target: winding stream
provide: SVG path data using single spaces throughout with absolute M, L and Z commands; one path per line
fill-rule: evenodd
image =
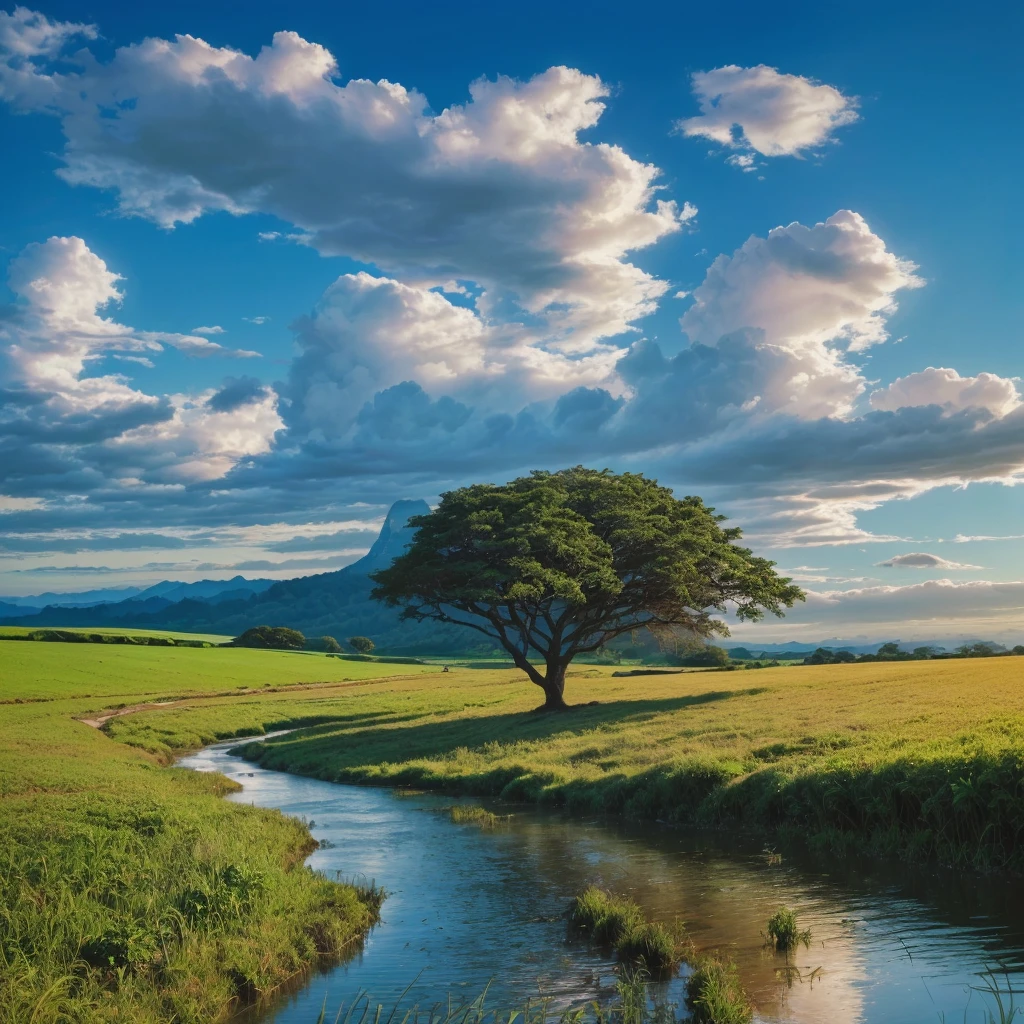
M 419 974 L 403 1005 L 430 1005 L 449 996 L 472 998 L 491 981 L 488 1005 L 512 1005 L 542 993 L 564 1004 L 611 993 L 614 963 L 583 944 L 567 944 L 563 913 L 572 895 L 590 881 L 631 896 L 655 919 L 683 920 L 698 944 L 730 950 L 763 1021 L 808 1024 L 927 1024 L 983 1021 L 983 1007 L 994 1003 L 976 990 L 979 972 L 998 963 L 1008 969 L 999 986 L 1024 989 L 1024 882 L 907 870 L 847 860 L 828 872 L 789 856 L 772 866 L 759 847 L 718 835 L 694 834 L 655 826 L 582 819 L 516 807 L 511 823 L 492 832 L 454 823 L 441 810 L 456 802 L 449 797 L 343 785 L 261 769 L 228 753 L 236 741 L 207 748 L 179 762 L 194 770 L 222 772 L 245 786 L 233 799 L 305 818 L 324 845 L 308 862 L 325 873 L 374 880 L 389 892 L 380 921 L 354 959 L 309 979 L 305 985 L 252 1019 L 260 1024 L 314 1024 L 326 994 L 329 1009 L 365 990 L 373 1001 L 391 1005 Z M 769 915 L 783 903 L 795 909 L 814 938 L 790 960 L 765 955 L 760 934 Z M 664 985 L 664 996 L 682 1006 L 682 981 Z

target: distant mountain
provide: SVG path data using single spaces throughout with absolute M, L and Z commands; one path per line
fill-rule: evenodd
M 140 586 L 111 589 L 96 589 L 73 593 L 57 593 L 51 592 L 27 596 L 0 596 L 0 605 L 9 605 L 39 609 L 49 606 L 72 607 L 90 607 L 95 605 L 120 602 L 138 595 L 144 591 Z
M 0 618 L 7 620 L 12 620 L 39 613 L 39 609 L 30 606 L 24 607 L 3 601 L 0 601 Z
M 171 604 L 187 598 L 216 602 L 226 599 L 243 599 L 254 594 L 261 593 L 273 585 L 276 581 L 269 579 L 258 579 L 248 580 L 239 574 L 229 580 L 203 580 L 191 583 L 164 581 L 144 590 L 135 597 L 140 601 L 153 597 L 161 597 Z
M 495 645 L 473 631 L 434 623 L 401 623 L 398 612 L 372 600 L 369 573 L 384 567 L 405 550 L 415 532 L 407 526 L 409 518 L 430 512 L 426 501 L 404 499 L 392 505 L 376 541 L 364 557 L 341 570 L 271 583 L 261 592 L 234 598 L 226 591 L 213 601 L 190 595 L 172 603 L 173 592 L 165 590 L 152 595 L 152 589 L 125 602 L 88 609 L 46 609 L 37 615 L 15 619 L 17 624 L 30 627 L 56 625 L 164 629 L 236 635 L 251 627 L 264 624 L 296 628 L 311 638 L 328 634 L 343 642 L 352 635 L 368 635 L 384 653 L 434 653 L 450 655 L 473 652 L 491 653 Z

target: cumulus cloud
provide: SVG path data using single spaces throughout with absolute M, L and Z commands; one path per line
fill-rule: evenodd
M 295 334 L 300 351 L 291 368 L 287 388 L 289 425 L 302 433 L 330 443 L 345 439 L 366 407 L 368 417 L 374 405 L 387 401 L 397 413 L 398 392 L 385 400 L 388 390 L 401 386 L 404 400 L 421 403 L 424 392 L 459 402 L 468 400 L 492 412 L 517 412 L 527 403 L 556 398 L 571 387 L 598 384 L 612 379 L 615 362 L 625 351 L 608 346 L 584 356 L 571 357 L 538 344 L 535 333 L 515 325 L 496 325 L 468 307 L 455 305 L 441 293 L 364 273 L 344 275 L 329 287 L 311 315 L 297 321 Z
M 542 319 L 565 346 L 585 351 L 599 338 L 624 332 L 635 319 L 651 311 L 665 286 L 626 260 L 626 255 L 678 230 L 696 211 L 656 195 L 657 168 L 633 159 L 613 144 L 581 142 L 578 134 L 597 125 L 609 90 L 598 77 L 556 66 L 524 82 L 504 77 L 471 83 L 469 101 L 432 114 L 425 96 L 396 82 L 355 80 L 339 85 L 335 59 L 326 49 L 291 32 L 279 32 L 255 57 L 184 35 L 118 48 L 108 64 L 87 59 L 77 71 L 18 65 L 14 41 L 0 66 L 0 82 L 24 73 L 47 79 L 45 103 L 26 89 L 21 106 L 58 114 L 65 134 L 64 179 L 115 191 L 121 210 L 169 227 L 213 211 L 269 213 L 297 227 L 299 239 L 327 254 L 345 254 L 409 282 L 439 284 L 454 279 L 474 280 L 484 291 L 479 303 L 488 310 L 507 308 Z
M 901 408 L 932 405 L 941 407 L 946 415 L 968 409 L 982 409 L 999 419 L 1011 412 L 1022 403 L 1014 380 L 983 372 L 974 377 L 961 377 L 955 369 L 929 367 L 924 370 L 897 379 L 885 388 L 874 391 L 870 397 L 870 404 L 875 409 L 892 411 Z
M 68 182 L 112 190 L 120 211 L 169 227 L 217 211 L 267 214 L 282 222 L 276 237 L 363 262 L 367 270 L 342 275 L 294 326 L 295 359 L 273 388 L 248 375 L 180 394 L 150 394 L 117 369 L 154 362 L 169 345 L 193 355 L 227 355 L 214 325 L 179 335 L 136 330 L 116 322 L 122 280 L 78 239 L 54 239 L 25 251 L 10 271 L 18 301 L 0 311 L 3 491 L 46 507 L 13 507 L 4 520 L 41 516 L 53 529 L 89 516 L 113 529 L 160 524 L 163 532 L 202 517 L 211 534 L 188 543 L 227 544 L 225 524 L 296 523 L 297 510 L 323 520 L 324 530 L 275 534 L 276 551 L 347 551 L 334 503 L 359 498 L 386 504 L 398 492 L 432 496 L 448 486 L 580 461 L 643 470 L 687 494 L 698 490 L 723 506 L 758 544 L 798 547 L 909 540 L 873 534 L 861 525 L 862 512 L 943 485 L 1018 478 L 1024 464 L 1024 412 L 1013 380 L 932 367 L 867 393 L 862 352 L 885 341 L 898 297 L 923 281 L 856 212 L 841 210 L 820 223 L 782 225 L 717 258 L 687 300 L 680 338 L 645 339 L 635 328 L 667 292 L 667 284 L 631 263 L 632 254 L 683 228 L 695 211 L 659 191 L 658 170 L 597 139 L 609 89 L 595 76 L 558 66 L 523 82 L 504 78 L 474 82 L 465 101 L 436 113 L 418 91 L 386 80 L 341 82 L 329 51 L 292 33 L 280 33 L 255 56 L 186 36 L 120 47 L 105 61 L 86 54 L 67 61 L 65 43 L 90 38 L 90 29 L 17 12 L 0 23 L 0 94 L 16 107 L 59 116 L 65 139 L 62 174 Z M 855 117 L 853 101 L 833 88 L 766 68 L 721 68 L 695 78 L 703 113 L 681 129 L 721 141 L 736 165 L 751 171 L 768 156 L 806 154 Z M 268 540 L 238 540 L 265 553 Z
M 980 569 L 980 566 L 973 565 L 951 561 L 936 555 L 924 552 L 912 552 L 899 555 L 875 564 L 884 567 L 898 567 L 920 569 L 962 570 L 971 570 Z
M 153 362 L 139 353 L 157 354 L 169 345 L 193 354 L 229 353 L 207 338 L 136 330 L 103 315 L 107 307 L 121 302 L 120 279 L 79 237 L 52 237 L 44 243 L 32 243 L 10 263 L 8 282 L 19 301 L 0 310 L 0 383 L 5 399 L 0 417 L 0 444 L 8 477 L 51 475 L 63 461 L 67 473 L 73 469 L 114 475 L 117 479 L 221 477 L 244 455 L 264 453 L 281 422 L 276 413 L 276 396 L 269 392 L 255 394 L 251 383 L 228 382 L 225 393 L 211 391 L 197 402 L 185 395 L 152 395 L 139 390 L 122 374 L 93 374 L 93 367 L 107 355 Z M 250 396 L 225 405 L 233 389 L 247 388 Z M 108 465 L 131 452 L 133 456 L 117 467 Z
M 708 138 L 728 148 L 750 151 L 730 157 L 730 162 L 746 171 L 754 169 L 754 152 L 764 157 L 801 156 L 808 151 L 835 141 L 834 130 L 858 120 L 857 101 L 832 86 L 801 76 L 780 73 L 777 69 L 762 65 L 746 68 L 734 64 L 692 74 L 692 88 L 701 110 L 700 115 L 678 121 L 677 127 L 684 135 Z
M 830 342 L 857 352 L 887 339 L 886 317 L 896 310 L 894 294 L 903 289 L 920 287 L 924 282 L 915 275 L 916 265 L 887 251 L 884 241 L 872 232 L 862 216 L 843 209 L 823 222 L 809 227 L 796 223 L 772 229 L 765 239 L 753 236 L 731 256 L 718 256 L 694 294 L 694 303 L 681 319 L 681 325 L 693 341 L 709 344 L 742 327 L 762 328 L 765 343 L 793 351 L 819 351 Z

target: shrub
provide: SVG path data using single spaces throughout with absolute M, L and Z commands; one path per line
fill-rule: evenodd
M 375 644 L 373 640 L 364 636 L 355 636 L 348 639 L 349 644 L 358 654 L 365 655 L 369 655 L 375 648 Z
M 328 654 L 338 654 L 342 653 L 342 648 L 338 641 L 332 636 L 326 635 L 316 638 L 311 638 L 307 640 L 305 646 L 307 650 L 324 652 Z
M 306 643 L 306 638 L 301 632 L 285 627 L 273 627 L 264 625 L 249 629 L 231 642 L 231 646 L 293 650 L 302 649 Z

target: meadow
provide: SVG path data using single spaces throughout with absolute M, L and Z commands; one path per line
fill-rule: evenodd
M 115 720 L 110 735 L 162 755 L 221 738 L 305 725 L 294 735 L 244 745 L 245 756 L 266 766 L 335 781 L 420 787 L 567 807 L 572 810 L 798 834 L 834 851 L 853 845 L 885 853 L 979 868 L 1024 868 L 1024 692 L 1018 658 L 924 662 L 899 662 L 616 677 L 608 667 L 580 666 L 571 673 L 566 692 L 572 702 L 598 702 L 560 714 L 531 714 L 540 691 L 513 670 L 457 669 L 445 675 L 406 675 L 345 689 L 220 698 Z
M 832 850 L 855 846 L 976 867 L 1022 867 L 1018 838 L 1024 823 L 1024 692 L 1016 659 L 882 663 L 616 676 L 612 667 L 579 665 L 570 675 L 566 694 L 580 705 L 565 713 L 535 714 L 540 691 L 514 670 L 350 662 L 313 654 L 222 648 L 155 648 L 0 641 L 0 1024 L 28 1021 L 216 1021 L 242 1003 L 258 1000 L 314 964 L 354 948 L 376 916 L 380 894 L 330 882 L 301 866 L 313 843 L 305 826 L 274 812 L 225 802 L 231 781 L 170 767 L 175 756 L 215 740 L 240 736 L 247 757 L 274 768 L 340 781 L 429 788 L 665 821 L 798 833 Z M 730 986 L 709 967 L 708 992 Z M 261 741 L 261 733 L 289 728 L 291 734 Z M 143 709 L 107 720 L 104 711 Z
M 320 656 L 234 649 L 138 648 L 0 641 L 0 1022 L 170 1022 L 192 1024 L 221 1020 L 238 1005 L 258 1000 L 326 958 L 336 958 L 355 948 L 377 915 L 380 893 L 331 882 L 302 865 L 315 845 L 305 825 L 274 812 L 226 802 L 221 797 L 238 786 L 226 778 L 167 767 L 167 760 L 122 744 L 77 719 L 138 702 L 292 686 L 355 686 L 390 667 L 342 662 Z

